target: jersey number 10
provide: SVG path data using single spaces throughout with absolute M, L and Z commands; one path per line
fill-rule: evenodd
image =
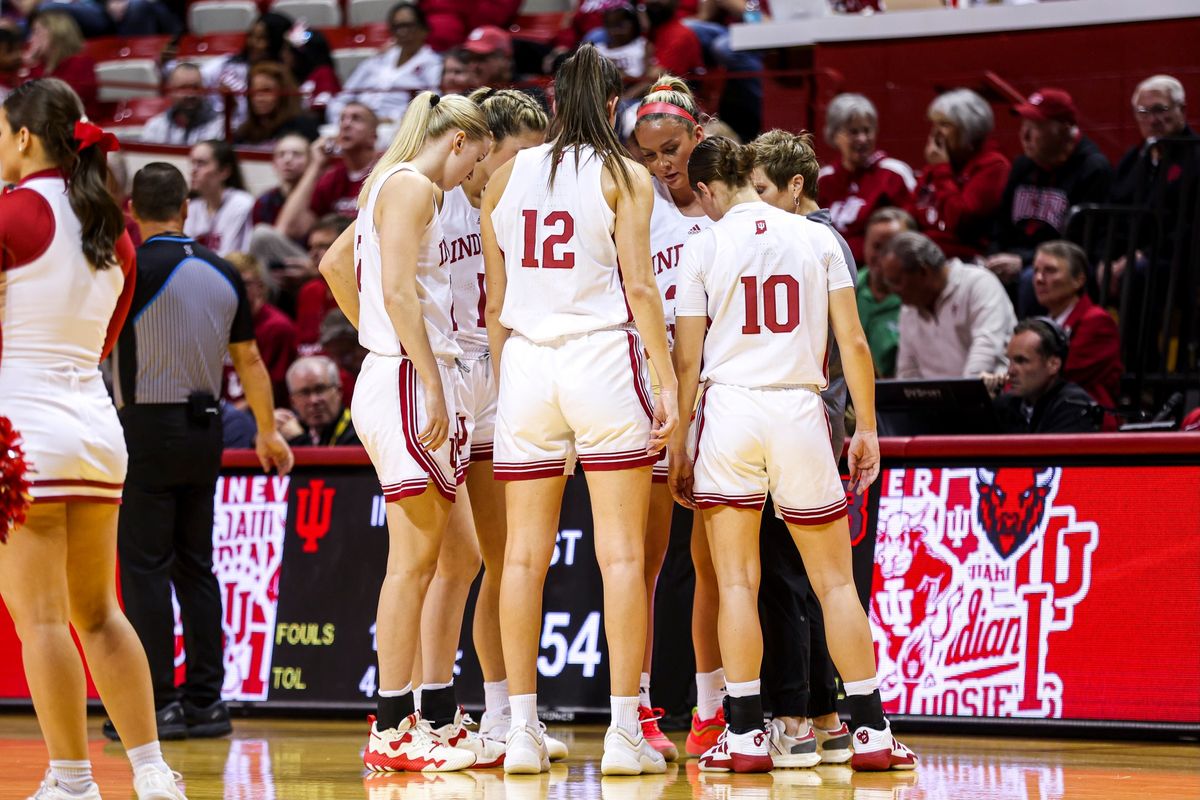
M 745 323 L 742 329 L 743 334 L 761 334 L 764 323 L 769 331 L 776 333 L 787 333 L 797 329 L 800 319 L 799 284 L 796 278 L 790 275 L 773 275 L 762 282 L 761 292 L 757 276 L 745 276 L 740 279 L 745 301 Z M 778 290 L 781 285 L 784 289 L 783 298 L 785 317 L 781 319 L 780 314 Z
M 546 237 L 541 243 L 540 263 L 536 252 L 538 240 L 539 223 L 537 210 L 523 210 L 522 214 L 524 227 L 523 248 L 521 266 L 525 268 L 572 269 L 575 265 L 575 254 L 569 250 L 564 250 L 560 256 L 555 254 L 555 248 L 561 245 L 566 245 L 573 237 L 575 229 L 575 221 L 568 211 L 555 211 L 546 215 L 544 223 L 547 228 L 561 226 L 561 230 Z

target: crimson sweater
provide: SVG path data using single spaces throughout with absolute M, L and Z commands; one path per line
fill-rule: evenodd
M 903 162 L 889 157 L 882 150 L 873 154 L 862 169 L 851 172 L 839 161 L 821 168 L 819 179 L 819 204 L 830 211 L 832 223 L 847 241 L 857 263 L 864 263 L 863 246 L 868 218 L 878 209 L 891 206 L 906 208 L 910 206 L 916 182 L 911 168 Z
M 1010 163 L 990 139 L 957 173 L 949 163 L 928 166 L 919 179 L 911 210 L 921 230 L 941 247 L 948 258 L 971 259 L 986 252 L 1010 171 Z
M 1120 355 L 1119 333 L 1117 324 L 1105 310 L 1094 304 L 1085 293 L 1078 301 L 1065 321 L 1064 327 L 1070 338 L 1067 360 L 1062 373 L 1065 379 L 1079 385 L 1100 404 L 1112 408 L 1118 395 L 1123 368 Z

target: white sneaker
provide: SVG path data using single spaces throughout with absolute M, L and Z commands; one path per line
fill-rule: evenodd
M 511 718 L 506 715 L 490 715 L 485 712 L 481 717 L 479 725 L 479 734 L 489 740 L 501 743 L 506 742 L 511 725 Z M 539 722 L 543 741 L 546 747 L 551 762 L 564 760 L 569 754 L 567 744 L 547 733 L 544 724 Z
M 67 792 L 61 787 L 48 768 L 37 791 L 26 800 L 101 800 L 101 796 L 97 785 L 93 782 L 90 789 L 86 793 L 81 795 Z
M 890 724 L 885 722 L 885 729 L 881 731 L 867 727 L 858 727 L 855 732 L 854 752 L 851 761 L 851 767 L 856 771 L 912 770 L 917 768 L 918 760 L 916 755 L 892 736 Z
M 139 800 L 187 800 L 186 796 L 180 789 L 177 782 L 183 779 L 179 773 L 172 771 L 165 771 L 153 767 L 149 767 L 138 771 L 134 775 L 134 788 Z
M 822 763 L 827 764 L 843 764 L 851 759 L 852 753 L 850 732 L 846 723 L 842 722 L 838 728 L 830 730 L 825 730 L 817 727 L 810 718 L 809 723 L 816 735 L 818 750 Z
M 812 727 L 807 725 L 797 736 L 787 736 L 785 722 L 780 719 L 772 719 L 768 725 L 770 753 L 774 768 L 809 768 L 821 763 L 821 757 L 817 750 L 817 740 Z
M 476 769 L 487 769 L 501 766 L 504 762 L 505 744 L 484 737 L 480 734 L 468 729 L 465 724 L 470 721 L 460 706 L 456 711 L 454 721 L 438 728 L 431 728 L 432 734 L 436 740 L 449 747 L 467 750 L 474 754 L 475 762 L 471 768 Z
M 504 769 L 506 774 L 537 774 L 548 772 L 551 767 L 541 725 L 526 725 L 510 729 L 506 741 L 504 760 Z
M 609 728 L 605 736 L 601 770 L 603 775 L 624 775 L 663 774 L 666 770 L 666 762 L 662 754 L 653 748 L 642 734 L 640 726 L 634 735 L 614 723 Z
M 543 737 L 548 753 L 550 760 L 554 762 L 566 759 L 569 753 L 567 745 L 562 741 L 545 732 L 543 725 Z

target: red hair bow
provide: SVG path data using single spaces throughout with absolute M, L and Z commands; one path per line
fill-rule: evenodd
M 106 153 L 119 150 L 119 142 L 114 134 L 106 132 L 98 126 L 85 119 L 77 120 L 74 129 L 74 137 L 78 141 L 77 152 L 81 152 L 90 146 L 99 146 L 100 150 Z

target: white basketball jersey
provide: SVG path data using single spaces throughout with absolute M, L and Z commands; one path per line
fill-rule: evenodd
M 711 320 L 704 346 L 702 379 L 747 387 L 814 385 L 825 389 L 829 293 L 854 285 L 840 245 L 829 227 L 759 202 L 736 205 L 706 231 L 694 237 L 683 247 L 676 316 L 704 316 Z
M 478 351 L 480 346 L 486 349 L 488 342 L 484 312 L 485 308 L 484 269 L 480 232 L 480 209 L 473 207 L 461 186 L 445 193 L 440 215 L 445 245 L 445 251 L 453 292 L 453 312 L 455 339 L 465 349 Z
M 669 345 L 674 343 L 676 287 L 679 261 L 683 246 L 690 238 L 713 225 L 713 220 L 705 214 L 695 217 L 684 216 L 675 204 L 667 187 L 655 178 L 653 182 L 655 194 L 650 230 L 650 241 L 651 263 L 663 302 L 664 316 L 667 326 Z
M 615 215 L 604 197 L 602 186 L 603 162 L 590 147 L 578 147 L 578 166 L 574 147 L 564 152 L 552 189 L 549 185 L 551 143 L 518 152 L 506 189 L 491 216 L 499 244 L 505 255 L 507 286 L 500 321 L 505 327 L 536 342 L 618 326 L 632 322 L 617 264 L 617 249 L 613 238 Z
M 405 354 L 384 304 L 380 242 L 374 222 L 375 207 L 381 190 L 387 180 L 400 171 L 417 171 L 409 163 L 401 163 L 389 169 L 374 182 L 366 203 L 357 213 L 355 241 L 355 263 L 360 302 L 359 327 L 359 343 L 368 350 L 383 356 L 401 356 Z M 462 353 L 453 337 L 452 296 L 449 272 L 445 266 L 445 247 L 439 213 L 437 207 L 421 236 L 416 275 L 418 297 L 429 343 L 435 356 L 454 358 Z
M 46 249 L 36 259 L 0 272 L 0 324 L 3 328 L 3 357 L 0 369 L 0 388 L 8 383 L 2 376 L 11 368 L 60 369 L 67 366 L 86 372 L 97 372 L 109 324 L 126 279 L 119 264 L 102 270 L 93 269 L 81 251 L 81 225 L 72 207 L 62 178 L 57 176 L 29 178 L 12 192 L 36 192 L 46 201 L 53 219 L 53 234 Z

